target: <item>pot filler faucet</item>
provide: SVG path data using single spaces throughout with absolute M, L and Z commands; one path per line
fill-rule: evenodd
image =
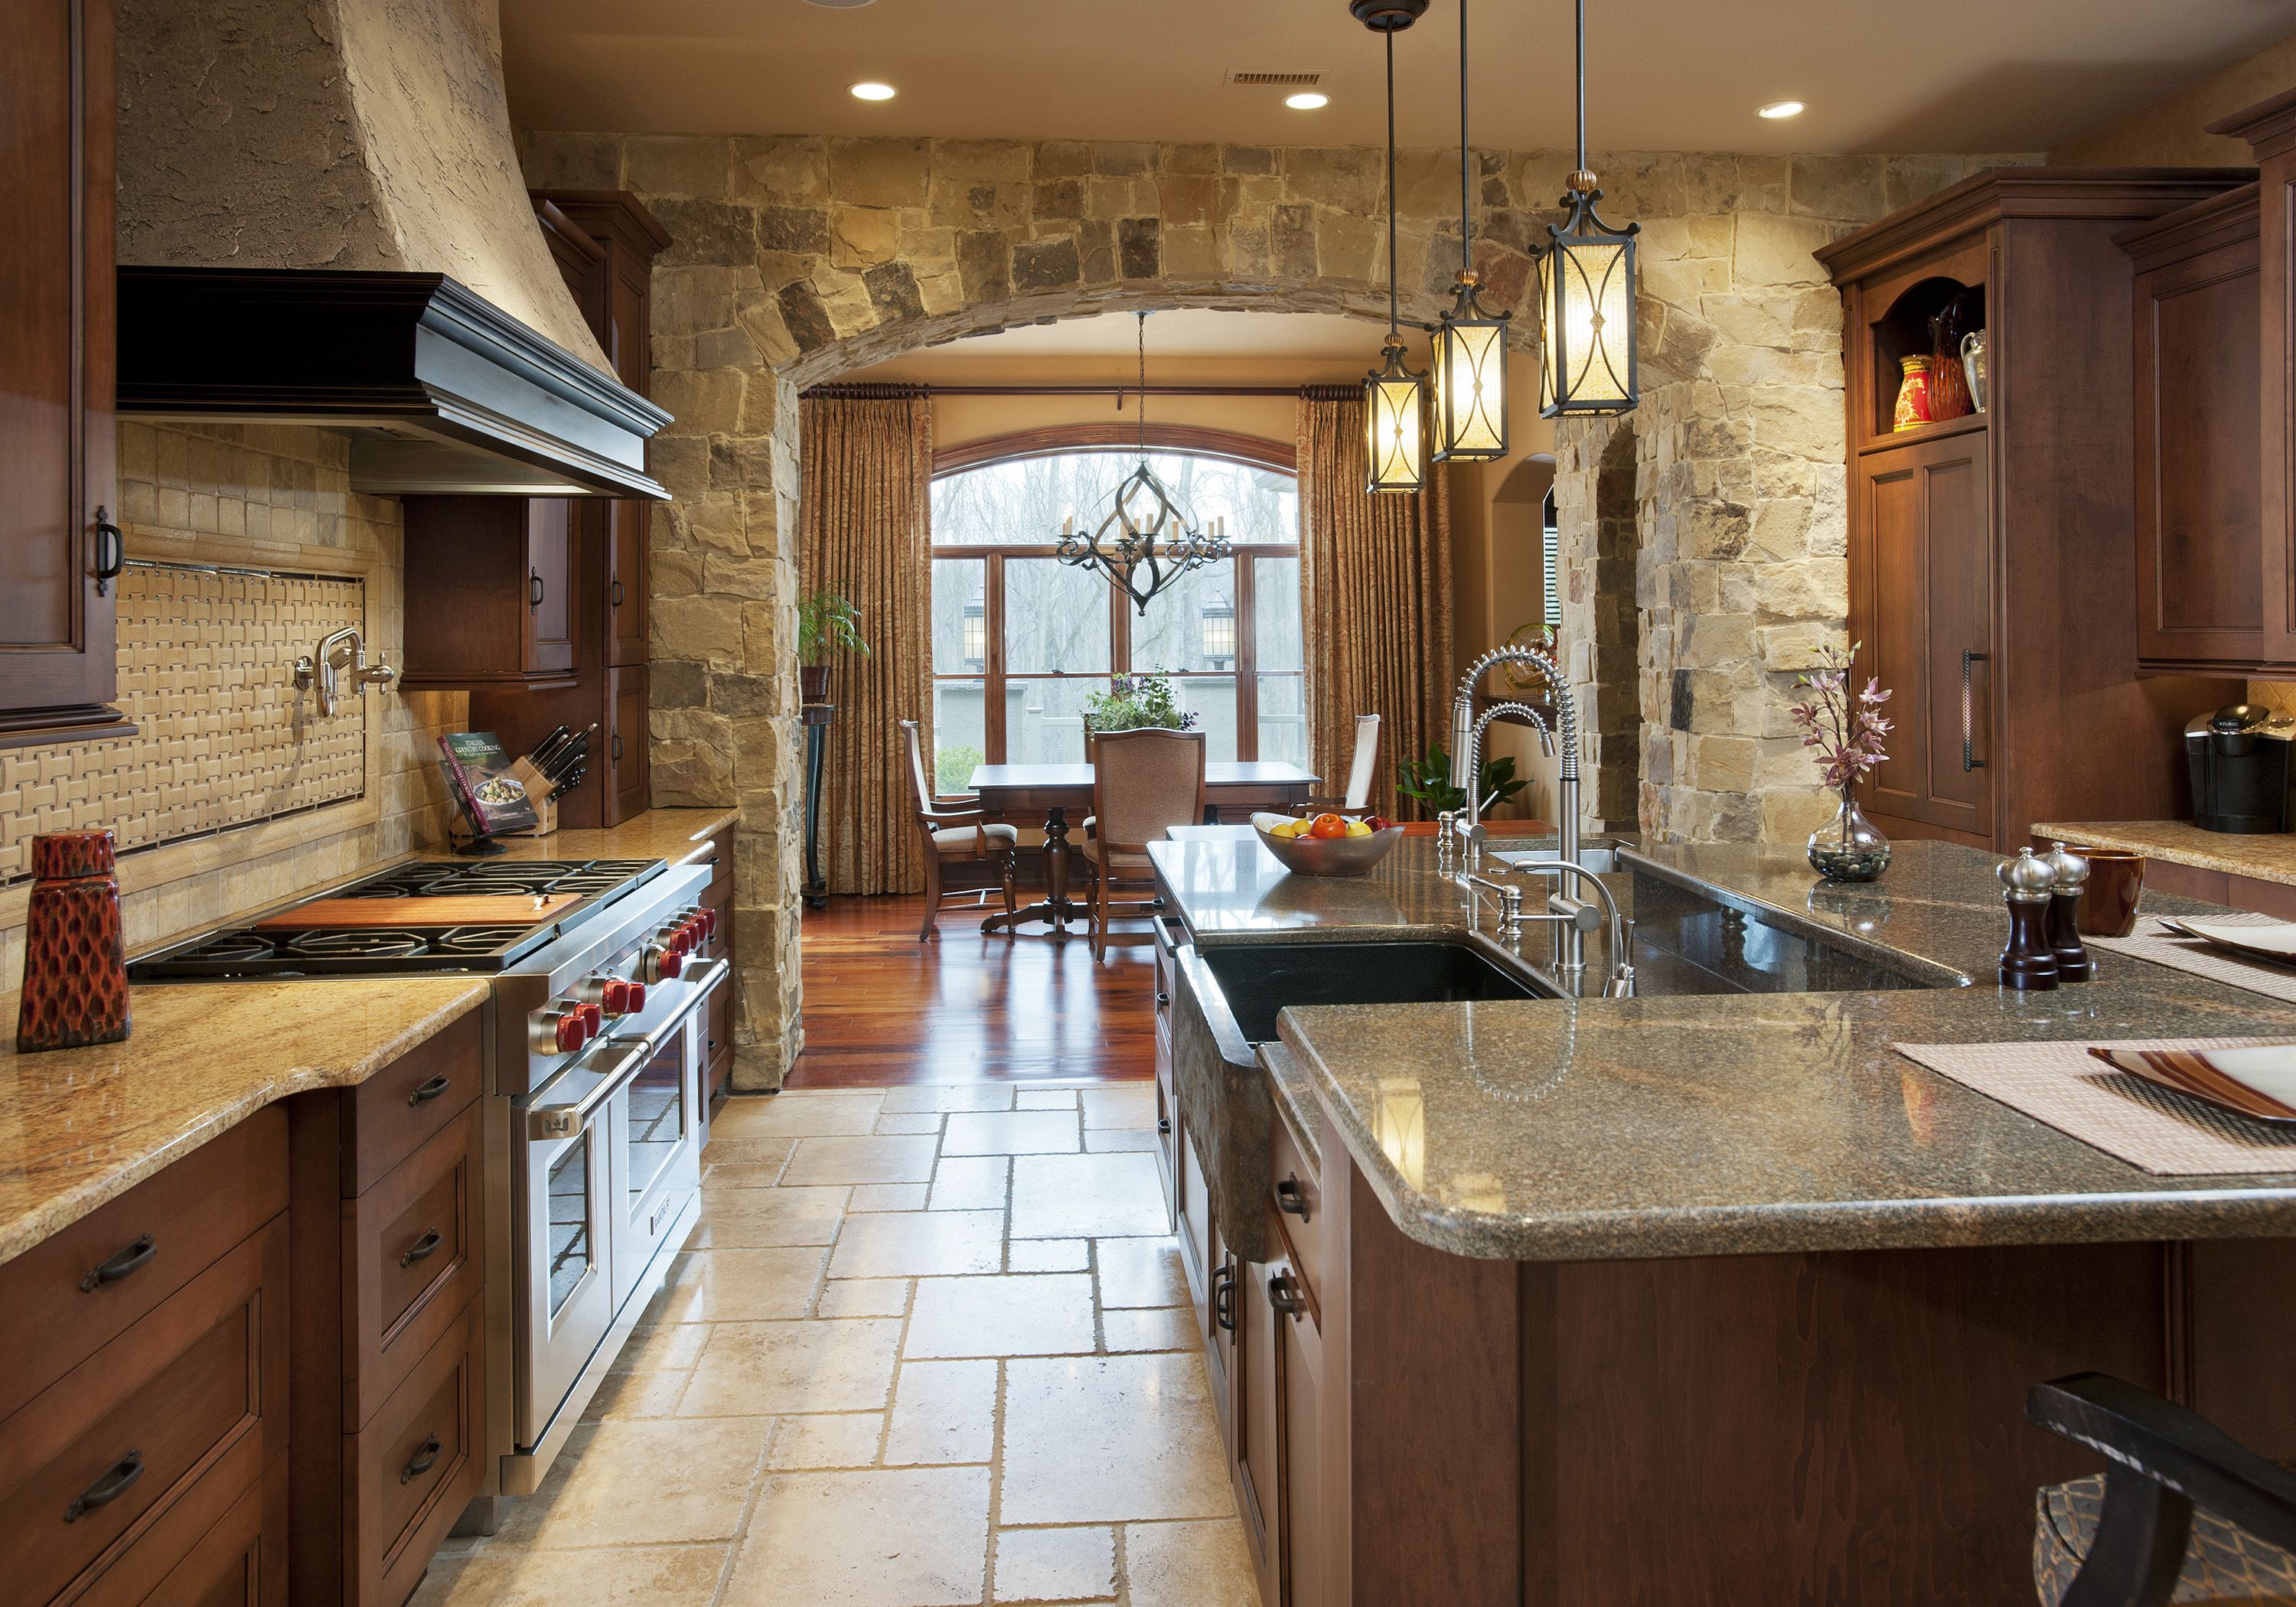
M 353 625 L 332 631 L 322 638 L 315 654 L 299 657 L 293 665 L 293 685 L 299 690 L 316 690 L 316 710 L 322 717 L 333 714 L 340 691 L 339 675 L 347 676 L 352 692 L 363 696 L 367 685 L 389 688 L 398 672 L 385 660 L 371 667 L 366 663 L 365 646 L 360 628 Z
M 1605 997 L 1632 997 L 1636 989 L 1628 930 L 1611 890 L 1581 863 L 1578 716 L 1574 694 L 1554 659 L 1538 649 L 1515 646 L 1489 651 L 1473 663 L 1460 681 L 1453 703 L 1451 784 L 1465 793 L 1466 807 L 1439 815 L 1439 871 L 1448 873 L 1456 840 L 1462 862 L 1461 880 L 1472 890 L 1483 888 L 1500 895 L 1502 938 L 1519 938 L 1523 925 L 1536 921 L 1554 927 L 1554 967 L 1559 979 L 1575 987 L 1585 976 L 1584 936 L 1607 915 L 1611 971 L 1603 988 Z M 1523 915 L 1519 890 L 1488 880 L 1481 874 L 1485 829 L 1480 823 L 1480 753 L 1487 729 L 1494 719 L 1508 712 L 1527 717 L 1538 732 L 1543 753 L 1560 757 L 1561 772 L 1557 791 L 1559 854 L 1556 861 L 1516 866 L 1526 873 L 1554 876 L 1558 883 L 1543 914 Z M 1477 717 L 1473 706 L 1475 689 L 1488 670 L 1506 663 L 1535 668 L 1545 681 L 1558 711 L 1557 730 L 1528 704 L 1501 701 Z M 1603 913 L 1561 883 L 1593 889 Z

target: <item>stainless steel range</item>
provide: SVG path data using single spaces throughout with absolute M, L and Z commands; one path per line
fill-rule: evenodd
M 478 865 L 422 859 L 141 958 L 129 967 L 133 981 L 478 972 L 490 976 L 488 1084 L 489 1442 L 498 1459 L 488 1496 L 529 1494 L 537 1486 L 696 1219 L 707 1112 L 703 1087 L 706 1001 L 727 976 L 712 912 L 701 903 L 711 866 L 650 861 L 537 861 Z

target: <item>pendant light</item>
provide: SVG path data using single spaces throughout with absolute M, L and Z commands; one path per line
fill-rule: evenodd
M 1471 218 L 1471 151 L 1468 142 L 1468 61 L 1466 0 L 1460 0 L 1461 232 L 1462 263 L 1456 286 L 1456 300 L 1435 327 L 1432 374 L 1437 442 L 1434 462 L 1491 462 L 1506 456 L 1505 335 L 1510 314 L 1490 312 L 1479 302 L 1479 276 L 1472 266 Z
M 1385 36 L 1387 101 L 1387 176 L 1390 306 L 1390 331 L 1382 348 L 1382 366 L 1368 373 L 1364 382 L 1368 464 L 1368 493 L 1415 493 L 1423 487 L 1424 423 L 1423 414 L 1423 375 L 1413 372 L 1405 361 L 1406 346 L 1399 333 L 1399 290 L 1397 278 L 1396 151 L 1393 37 L 1423 14 L 1429 0 L 1351 0 L 1350 12 L 1368 27 Z
M 1561 203 L 1570 211 L 1562 225 L 1548 225 L 1551 242 L 1539 261 L 1539 296 L 1544 329 L 1542 416 L 1615 414 L 1631 411 L 1637 404 L 1636 223 L 1616 230 L 1602 221 L 1594 209 L 1603 193 L 1587 163 L 1585 0 L 1577 0 L 1578 164 Z
M 1139 463 L 1110 494 L 1110 511 L 1089 533 L 1078 533 L 1073 518 L 1065 520 L 1055 553 L 1062 563 L 1100 570 L 1144 615 L 1151 599 L 1185 573 L 1229 557 L 1231 547 L 1218 520 L 1209 530 L 1198 529 L 1176 496 L 1153 471 L 1148 461 L 1144 311 L 1138 314 Z

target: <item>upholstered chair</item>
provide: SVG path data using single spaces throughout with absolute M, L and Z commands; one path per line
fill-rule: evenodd
M 1372 814 L 1370 797 L 1375 781 L 1380 746 L 1381 715 L 1374 713 L 1356 716 L 1354 742 L 1344 795 L 1338 797 L 1311 797 L 1292 807 L 1292 812 L 1300 815 L 1333 813 L 1357 818 Z
M 1095 957 L 1104 957 L 1108 924 L 1119 894 L 1129 892 L 1133 913 L 1152 912 L 1155 881 L 1147 844 L 1164 838 L 1168 828 L 1201 822 L 1204 806 L 1205 743 L 1203 732 L 1146 728 L 1100 734 L 1090 739 L 1095 768 L 1093 816 L 1086 823 L 1081 851 L 1091 870 L 1090 931 Z
M 915 817 L 924 852 L 927 881 L 925 911 L 920 935 L 921 942 L 935 936 L 939 911 L 947 897 L 975 895 L 1001 887 L 1005 913 L 1015 912 L 1015 863 L 1019 836 L 1013 825 L 988 820 L 973 796 L 938 799 L 923 758 L 918 721 L 899 720 L 912 775 Z

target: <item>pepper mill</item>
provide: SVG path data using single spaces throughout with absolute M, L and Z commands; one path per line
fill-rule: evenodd
M 2010 919 L 2009 939 L 1999 958 L 1999 983 L 2016 991 L 2054 989 L 2059 984 L 2059 969 L 2046 931 L 2056 877 L 2048 862 L 2038 858 L 2028 846 L 2013 860 L 2004 860 L 1997 868 Z
M 2071 852 L 2063 841 L 2056 841 L 2045 859 L 2054 877 L 2047 923 L 2048 943 L 2057 963 L 2060 982 L 2079 982 L 2094 979 L 2095 964 L 2080 937 L 2077 917 L 2089 869 L 2087 859 Z
M 36 834 L 31 842 L 31 864 L 35 880 L 29 897 L 17 1048 L 23 1053 L 121 1041 L 129 1036 L 130 1021 L 114 842 L 111 831 Z

